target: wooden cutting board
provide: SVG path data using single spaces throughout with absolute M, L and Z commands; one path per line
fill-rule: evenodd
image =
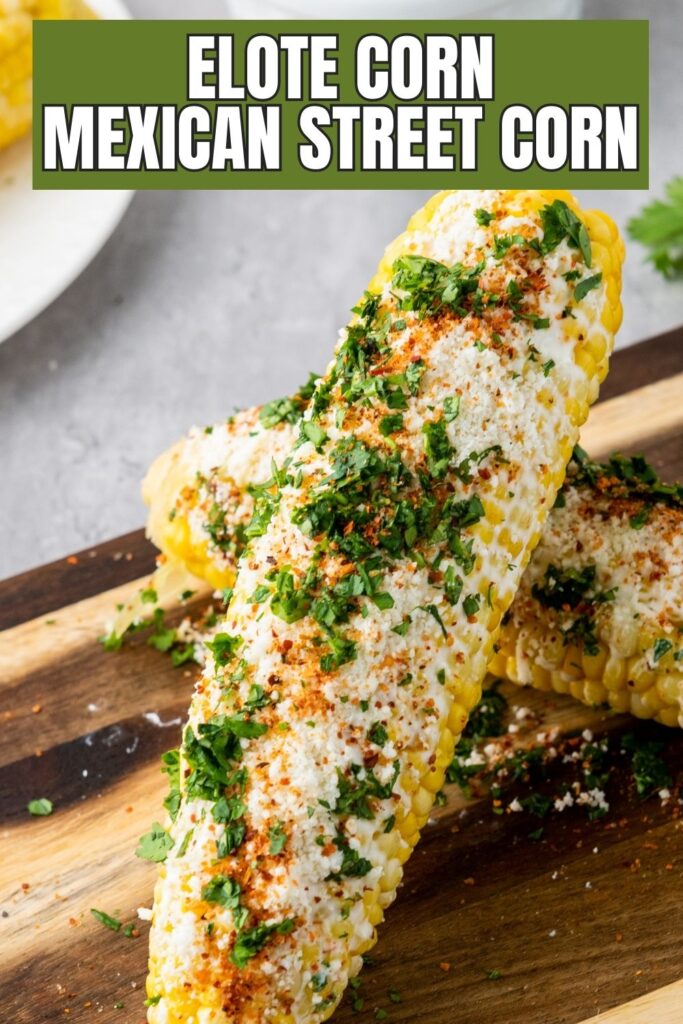
M 61 1021 L 142 1024 L 147 924 L 137 921 L 139 935 L 129 938 L 100 926 L 88 911 L 95 906 L 129 923 L 140 906 L 150 907 L 155 868 L 133 856 L 136 839 L 158 816 L 165 785 L 157 764 L 162 751 L 177 745 L 194 673 L 174 667 L 140 638 L 120 652 L 107 655 L 96 641 L 112 608 L 152 570 L 154 553 L 141 531 L 0 583 L 0 822 L 0 987 L 4 1021 L 25 1024 Z M 548 819 L 541 842 L 528 840 L 529 822 L 516 814 L 492 816 L 488 799 L 467 802 L 453 789 L 408 865 L 400 897 L 389 912 L 371 966 L 363 973 L 361 1021 L 381 1020 L 439 1024 L 576 1024 L 605 1011 L 605 1024 L 672 1024 L 683 1021 L 683 965 L 683 826 L 670 806 L 621 797 L 607 819 L 591 823 L 573 811 Z M 683 476 L 683 329 L 618 354 L 583 440 L 592 450 L 643 451 L 667 479 Z M 541 715 L 545 726 L 617 731 L 633 724 L 558 698 L 516 690 L 512 696 Z M 30 818 L 26 802 L 45 795 L 55 803 L 52 816 Z M 354 1015 L 347 999 L 333 1019 L 348 1024 Z M 674 766 L 683 767 L 683 735 L 674 741 Z M 400 993 L 401 1002 L 391 1001 L 389 990 Z

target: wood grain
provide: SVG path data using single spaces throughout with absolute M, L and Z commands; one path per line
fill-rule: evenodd
M 150 906 L 154 868 L 132 856 L 137 838 L 158 815 L 164 782 L 158 766 L 159 753 L 177 744 L 193 681 L 192 670 L 174 668 L 139 635 L 125 650 L 107 655 L 96 640 L 112 607 L 134 590 L 153 566 L 153 553 L 140 532 L 85 553 L 0 584 L 0 619 L 8 627 L 0 637 L 0 815 L 0 985 L 5 1019 L 20 1024 L 50 1024 L 60 1021 L 142 1024 L 147 924 L 138 922 L 139 935 L 130 939 L 99 926 L 88 911 L 95 906 L 129 923 L 140 906 Z M 345 1001 L 333 1019 L 340 1024 L 375 1020 L 374 1009 L 388 1010 L 388 1021 L 439 1024 L 572 1024 L 597 1017 L 594 1024 L 670 1024 L 683 1020 L 680 951 L 683 940 L 683 843 L 675 804 L 641 803 L 622 793 L 607 820 L 589 823 L 578 811 L 548 819 L 541 842 L 529 841 L 529 820 L 514 814 L 492 816 L 487 798 L 468 801 L 453 790 L 446 806 L 437 812 L 408 868 L 400 897 L 381 932 L 374 965 L 364 971 L 361 992 L 366 1006 L 359 1018 Z M 644 373 L 632 349 L 614 358 L 616 383 L 594 415 L 614 437 L 646 452 L 668 478 L 683 476 L 682 420 L 676 403 L 657 401 L 671 391 L 666 375 L 683 373 L 683 333 L 640 351 Z M 515 700 L 534 710 L 535 720 L 569 733 L 586 728 L 618 734 L 633 723 L 545 694 L 514 690 Z M 56 808 L 49 818 L 29 818 L 25 804 L 36 796 L 49 796 Z M 647 391 L 647 415 L 638 420 L 639 403 L 618 398 L 635 386 Z M 683 739 L 672 733 L 671 767 L 683 777 Z M 399 1004 L 388 999 L 390 989 L 402 994 Z
M 590 1022 L 583 1022 L 583 1024 L 680 1024 L 683 1014 L 683 980 L 657 990 L 629 1003 L 592 1018 Z
M 596 406 L 581 432 L 581 445 L 595 457 L 602 457 L 619 450 L 631 450 L 635 447 L 641 447 L 664 435 L 676 433 L 680 438 L 683 426 L 683 372 L 602 402 Z
M 42 615 L 152 572 L 155 565 L 156 550 L 145 537 L 143 530 L 138 530 L 108 542 L 84 550 L 41 567 L 39 571 L 30 570 L 2 582 L 0 586 L 0 630 Z

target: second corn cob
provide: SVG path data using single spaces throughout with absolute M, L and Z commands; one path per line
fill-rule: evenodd
M 0 0 L 0 150 L 28 132 L 31 124 L 32 106 L 32 40 L 33 22 L 37 19 L 52 19 L 57 20 L 91 18 L 95 16 L 82 0 Z
M 610 222 L 596 213 L 577 216 L 572 197 L 539 191 L 440 194 L 420 212 L 390 250 L 314 395 L 294 448 L 260 489 L 227 615 L 197 689 L 178 761 L 167 759 L 174 786 L 167 805 L 173 819 L 155 898 L 150 944 L 149 1017 L 152 1024 L 322 1021 L 330 1015 L 368 948 L 430 809 L 468 713 L 477 701 L 495 636 L 562 479 L 571 451 L 605 368 L 619 318 L 620 243 Z M 592 261 L 595 287 L 570 319 L 562 314 L 573 298 L 572 278 L 586 278 Z
M 643 459 L 614 458 L 604 465 L 592 463 L 580 452 L 558 506 L 553 510 L 503 627 L 490 672 L 539 689 L 567 693 L 589 705 L 607 704 L 615 710 L 683 727 L 683 487 L 663 485 Z
M 501 631 L 488 672 L 519 684 L 570 695 L 591 706 L 606 704 L 615 710 L 683 728 L 683 486 L 663 484 L 643 458 L 614 457 L 605 464 L 591 463 L 580 449 L 570 468 L 561 496 L 547 523 Z M 205 432 L 195 431 L 170 453 L 162 455 L 148 477 L 145 492 L 151 511 L 149 533 L 163 552 L 164 572 L 181 565 L 217 588 L 231 585 L 253 503 L 248 486 L 267 475 L 269 454 L 277 460 L 296 439 L 295 423 L 277 411 L 298 409 L 303 401 L 300 396 L 237 414 L 230 422 L 212 426 L 213 445 Z M 172 601 L 182 589 L 182 577 L 170 589 L 157 586 L 160 594 Z M 124 629 L 132 617 L 130 611 L 121 620 Z M 157 477 L 165 479 L 166 490 L 157 485 Z

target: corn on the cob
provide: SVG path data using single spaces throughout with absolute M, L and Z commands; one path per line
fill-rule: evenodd
M 552 511 L 504 624 L 488 671 L 511 682 L 571 695 L 589 705 L 608 704 L 615 710 L 683 727 L 683 492 L 680 485 L 663 485 L 644 460 L 615 457 L 606 464 L 587 463 L 570 463 L 560 505 Z M 295 441 L 297 427 L 285 417 L 277 421 L 278 411 L 299 409 L 300 397 L 245 411 L 212 428 L 213 443 L 205 431 L 194 431 L 174 449 L 158 458 L 146 480 L 145 493 L 151 510 L 150 534 L 165 555 L 154 586 L 163 600 L 173 601 L 186 584 L 181 565 L 217 588 L 231 586 L 253 504 L 249 486 L 267 475 L 270 455 L 278 462 Z M 121 620 L 121 632 L 134 617 L 130 609 Z M 135 614 L 144 615 L 146 608 L 135 604 Z
M 91 18 L 95 16 L 81 0 L 0 0 L 0 150 L 28 132 L 31 123 L 32 101 L 32 26 L 35 19 L 77 19 Z
M 498 628 L 560 485 L 579 430 L 603 376 L 618 321 L 621 245 L 612 223 L 598 213 L 583 214 L 583 227 L 568 193 L 511 192 L 443 193 L 428 203 L 389 250 L 301 424 L 299 440 L 258 497 L 228 611 L 194 696 L 169 806 L 172 820 L 155 897 L 150 943 L 149 1018 L 151 1024 L 316 1023 L 329 1017 L 374 937 L 452 757 L 454 743 L 477 700 Z M 597 275 L 593 290 L 578 302 L 571 278 Z
M 569 694 L 590 705 L 608 704 L 615 710 L 683 727 L 683 487 L 662 485 L 644 459 L 613 458 L 606 466 L 590 463 L 583 454 L 571 470 L 558 507 L 553 510 L 501 632 L 489 671 L 535 688 Z
M 591 463 L 581 453 L 571 465 L 558 506 L 550 516 L 501 631 L 489 672 L 519 684 L 569 694 L 589 705 L 608 704 L 614 709 L 683 728 L 683 489 L 680 485 L 663 485 L 643 458 L 626 459 L 615 456 L 606 464 Z M 167 575 L 182 565 L 217 588 L 231 585 L 254 503 L 248 486 L 267 477 L 270 455 L 278 462 L 295 442 L 297 411 L 305 404 L 300 395 L 246 411 L 207 431 L 197 431 L 156 461 L 146 480 L 145 495 L 150 507 L 150 534 L 166 557 L 155 588 L 172 602 L 185 584 L 182 575 Z M 123 629 L 131 619 L 130 613 L 122 621 Z

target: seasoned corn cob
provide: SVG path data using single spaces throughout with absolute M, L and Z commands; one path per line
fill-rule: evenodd
M 683 487 L 662 485 L 645 460 L 614 458 L 605 466 L 593 464 L 582 454 L 570 473 L 558 507 L 553 510 L 503 627 L 489 671 L 538 689 L 567 693 L 589 705 L 608 704 L 615 710 L 683 727 Z
M 501 631 L 488 671 L 515 683 L 569 694 L 589 705 L 607 703 L 615 710 L 683 726 L 683 487 L 663 485 L 645 460 L 614 457 L 606 464 L 589 463 L 580 451 L 566 478 L 560 504 L 551 513 Z M 231 585 L 253 505 L 248 485 L 267 476 L 270 456 L 278 462 L 296 440 L 296 412 L 305 402 L 300 395 L 240 413 L 226 423 L 192 433 L 174 449 L 158 458 L 146 480 L 145 495 L 150 507 L 150 534 L 165 555 L 156 590 L 173 602 L 188 580 L 173 574 L 170 586 L 164 582 L 171 568 L 190 567 L 195 576 L 219 588 Z M 124 629 L 132 617 L 128 613 L 121 622 Z M 144 615 L 145 608 L 134 606 L 137 614 Z
M 580 451 L 566 478 L 560 504 L 552 511 L 504 624 L 488 671 L 522 685 L 569 694 L 590 705 L 608 703 L 613 709 L 683 728 L 683 487 L 663 484 L 643 458 L 626 459 L 614 456 L 607 464 L 588 463 Z M 253 505 L 249 483 L 266 478 L 270 457 L 280 461 L 296 439 L 295 411 L 302 405 L 301 395 L 243 412 L 207 431 L 197 431 L 157 460 L 146 480 L 145 492 L 150 508 L 150 534 L 165 555 L 155 588 L 170 604 L 187 584 L 181 566 L 218 588 L 231 585 Z M 120 622 L 124 629 L 132 619 L 131 608 Z M 135 604 L 135 614 L 144 615 L 146 608 Z
M 576 203 L 566 192 L 450 192 L 434 197 L 390 247 L 301 423 L 297 443 L 259 492 L 229 606 L 195 693 L 178 760 L 168 755 L 170 832 L 153 836 L 165 859 L 156 889 L 150 942 L 150 1024 L 316 1023 L 329 1017 L 370 945 L 428 815 L 470 708 L 476 704 L 497 632 L 565 473 L 565 467 L 606 366 L 618 322 L 621 244 L 610 220 L 595 212 L 576 217 Z M 579 301 L 574 278 L 592 278 L 595 287 Z
M 32 103 L 32 22 L 37 19 L 51 19 L 55 20 L 91 18 L 95 16 L 81 0 L 0 0 L 0 150 L 28 132 L 31 123 Z

